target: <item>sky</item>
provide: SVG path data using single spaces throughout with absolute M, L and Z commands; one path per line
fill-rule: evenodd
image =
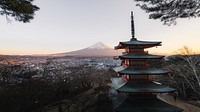
M 0 16 L 0 54 L 15 55 L 45 54 L 51 54 L 65 52 L 82 49 L 86 47 L 90 46 L 98 42 L 102 42 L 111 47 L 118 45 L 119 41 L 128 41 L 131 37 L 131 27 L 130 12 L 134 11 L 135 30 L 137 40 L 158 41 L 162 41 L 162 45 L 156 48 L 152 48 L 148 49 L 151 53 L 171 54 L 175 52 L 181 48 L 185 45 L 192 49 L 196 52 L 200 52 L 199 45 L 200 39 L 200 18 L 190 19 L 181 19 L 177 20 L 177 25 L 167 26 L 163 24 L 160 20 L 152 20 L 148 18 L 148 14 L 146 12 L 135 6 L 134 0 L 58 0 L 35 0 L 34 4 L 40 7 L 40 10 L 36 12 L 35 18 L 29 23 L 24 23 L 18 22 L 13 19 L 11 23 L 8 23 L 5 16 Z

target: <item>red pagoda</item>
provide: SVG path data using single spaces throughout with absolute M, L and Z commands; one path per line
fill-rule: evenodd
M 161 46 L 161 42 L 145 41 L 136 40 L 135 36 L 134 21 L 133 16 L 133 12 L 131 12 L 131 20 L 132 38 L 128 41 L 124 42 L 120 42 L 118 46 L 115 47 L 115 50 L 120 49 L 125 49 L 125 53 L 124 51 L 121 56 L 116 57 L 114 58 L 122 60 L 122 63 L 120 67 L 117 67 L 113 69 L 118 73 L 118 77 L 112 78 L 111 79 L 113 87 L 117 92 L 117 98 L 113 98 L 113 103 L 114 111 L 117 112 L 180 112 L 183 110 L 179 108 L 157 99 L 157 94 L 160 93 L 172 93 L 176 91 L 176 89 L 168 87 L 166 87 L 158 83 L 153 81 L 153 77 L 159 75 L 164 75 L 169 74 L 169 71 L 156 68 L 152 67 L 148 62 L 150 60 L 156 61 L 164 58 L 164 56 L 147 54 L 149 53 L 143 49 L 159 46 Z

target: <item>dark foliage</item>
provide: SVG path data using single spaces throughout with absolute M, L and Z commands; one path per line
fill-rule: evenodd
M 36 13 L 34 12 L 39 10 L 39 7 L 35 5 L 34 5 L 31 3 L 35 0 L 0 0 L 0 15 L 5 15 L 7 20 L 10 21 L 9 17 L 11 17 L 15 18 L 16 21 L 18 21 L 26 23 L 33 19 L 35 14 Z
M 166 25 L 176 24 L 176 20 L 179 18 L 188 18 L 199 17 L 200 15 L 200 0 L 134 0 L 137 2 L 137 6 L 144 10 L 148 13 L 149 13 L 149 18 L 152 19 L 160 19 Z
M 72 67 L 67 68 L 67 70 L 71 71 L 66 78 L 62 71 L 64 71 L 65 67 L 57 67 L 54 71 L 50 70 L 48 65 L 52 62 L 48 60 L 44 68 L 44 73 L 43 77 L 39 78 L 31 77 L 38 73 L 30 68 L 26 68 L 27 71 L 23 71 L 23 66 L 6 65 L 8 66 L 0 66 L 0 112 L 37 112 L 46 111 L 48 107 L 46 106 L 55 106 L 60 107 L 63 105 L 70 107 L 71 104 L 62 101 L 65 99 L 72 101 L 78 95 L 83 93 L 88 90 L 92 88 L 98 88 L 97 92 L 104 90 L 104 89 L 108 90 L 108 88 L 101 88 L 108 83 L 110 78 L 111 70 L 100 70 L 93 67 L 82 66 Z M 47 76 L 50 72 L 54 73 L 55 78 L 51 79 Z M 15 71 L 20 71 L 21 76 L 16 76 Z M 17 82 L 13 79 L 24 79 Z M 76 103 L 80 101 L 75 100 Z M 59 110 L 62 112 L 65 110 Z M 65 108 L 68 109 L 70 108 Z

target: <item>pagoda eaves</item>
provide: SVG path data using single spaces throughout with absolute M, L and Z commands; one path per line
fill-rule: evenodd
M 127 81 L 124 79 L 120 77 L 121 78 L 111 78 L 112 83 L 115 88 L 118 92 L 136 93 L 160 93 L 173 92 L 177 90 L 172 88 L 171 88 L 155 83 L 156 82 L 142 81 L 143 82 L 139 81 L 138 82 L 136 81 Z
M 117 107 L 116 107 L 115 111 L 118 112 L 180 112 L 184 110 L 180 108 L 169 104 L 156 98 L 145 98 L 141 99 L 140 97 L 140 99 L 134 98 L 127 98 L 122 104 Z
M 169 73 L 169 71 L 165 70 L 158 69 L 150 67 L 146 68 L 147 67 L 139 67 L 135 68 L 131 67 L 119 66 L 121 67 L 117 67 L 113 68 L 115 72 L 116 72 L 122 75 L 124 74 L 133 75 L 164 75 Z
M 161 46 L 161 43 L 163 42 L 158 42 L 148 41 L 144 41 L 132 40 L 134 41 L 129 40 L 131 41 L 121 42 L 120 42 L 118 46 L 115 46 L 115 49 L 123 49 L 129 47 L 133 47 L 144 48 L 148 48 L 156 46 Z
M 157 55 L 145 54 L 126 54 L 119 56 L 113 58 L 117 59 L 162 59 L 165 57 L 161 55 Z

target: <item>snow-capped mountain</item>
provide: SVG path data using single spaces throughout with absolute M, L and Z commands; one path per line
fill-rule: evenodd
M 121 53 L 121 51 L 116 51 L 112 48 L 109 47 L 101 42 L 99 42 L 95 44 L 86 48 L 79 50 L 70 52 L 55 54 L 51 55 L 53 56 L 113 56 L 120 55 Z
M 101 42 L 99 42 L 87 48 L 88 49 L 105 49 L 110 48 Z

